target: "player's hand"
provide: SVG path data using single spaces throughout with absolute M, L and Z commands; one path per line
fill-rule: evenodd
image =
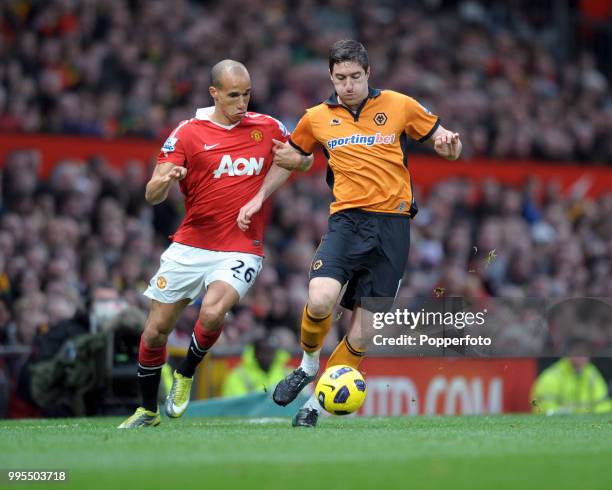
M 262 208 L 263 202 L 262 195 L 261 197 L 259 193 L 246 204 L 240 208 L 239 213 L 237 219 L 237 226 L 243 231 L 247 231 L 251 223 L 252 216 L 259 212 Z
M 174 180 L 179 181 L 183 180 L 186 176 L 187 170 L 185 167 L 175 166 L 166 174 L 161 177 L 161 181 L 165 183 L 170 182 Z
M 459 133 L 453 133 L 449 131 L 444 134 L 437 136 L 434 141 L 434 148 L 438 155 L 439 155 L 450 160 L 456 160 L 460 155 L 462 147 L 462 144 L 460 140 Z
M 290 171 L 299 168 L 302 162 L 301 155 L 287 142 L 283 142 L 273 139 L 273 146 L 272 150 L 274 155 L 273 160 L 273 164 Z

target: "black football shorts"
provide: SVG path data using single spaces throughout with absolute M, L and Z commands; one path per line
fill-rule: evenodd
M 328 231 L 323 237 L 312 262 L 310 272 L 310 278 L 321 277 L 331 277 L 343 284 L 348 283 L 340 304 L 344 307 L 352 310 L 355 305 L 361 306 L 361 298 L 387 298 L 387 300 L 368 302 L 368 310 L 384 311 L 390 308 L 397 293 L 407 263 L 410 241 L 410 217 L 403 215 L 396 215 L 368 212 L 356 209 L 337 212 L 331 215 L 328 222 Z

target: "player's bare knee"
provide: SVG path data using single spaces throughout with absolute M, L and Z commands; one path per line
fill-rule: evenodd
M 222 324 L 224 320 L 226 312 L 222 305 L 219 303 L 208 305 L 202 305 L 199 316 L 199 320 L 204 329 L 209 330 L 217 330 Z
M 167 341 L 168 336 L 171 330 L 172 329 L 156 320 L 149 320 L 145 325 L 143 333 L 143 339 L 147 347 L 159 347 L 165 345 Z
M 151 348 L 156 347 L 160 347 L 166 344 L 168 336 L 168 334 L 163 332 L 159 329 L 152 325 L 151 326 L 147 326 L 143 332 L 143 339 L 146 346 Z
M 325 317 L 331 314 L 338 298 L 341 289 L 341 285 L 337 280 L 330 278 L 317 278 L 310 279 L 309 286 L 308 311 L 312 316 L 320 318 Z
M 336 298 L 328 294 L 322 293 L 315 293 L 311 292 L 308 302 L 308 311 L 310 315 L 315 317 L 320 318 L 328 316 L 332 312 L 336 299 Z

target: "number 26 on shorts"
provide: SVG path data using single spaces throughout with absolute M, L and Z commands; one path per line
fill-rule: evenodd
M 247 269 L 243 271 L 245 264 L 245 262 L 241 260 L 236 260 L 237 265 L 231 268 L 232 271 L 234 271 L 233 277 L 237 279 L 242 280 L 249 284 L 253 281 L 256 276 L 258 271 L 251 267 L 245 268 Z

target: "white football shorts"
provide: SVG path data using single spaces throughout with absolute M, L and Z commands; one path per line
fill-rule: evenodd
M 143 294 L 148 297 L 162 303 L 175 303 L 188 297 L 192 304 L 213 281 L 221 280 L 231 285 L 238 293 L 242 299 L 254 282 L 262 267 L 262 256 L 240 252 L 213 251 L 189 246 L 173 242 L 160 257 L 160 267 L 151 280 L 149 286 Z

